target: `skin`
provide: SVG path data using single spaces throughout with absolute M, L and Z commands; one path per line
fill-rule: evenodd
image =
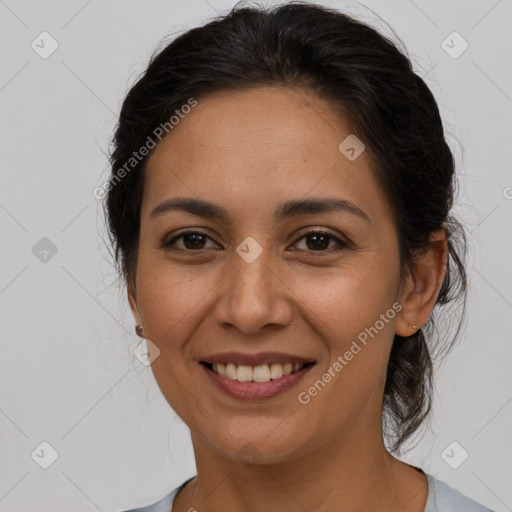
M 190 428 L 198 476 L 177 495 L 172 511 L 244 512 L 291 511 L 384 511 L 424 512 L 428 487 L 425 476 L 387 452 L 382 441 L 381 411 L 387 362 L 395 333 L 407 337 L 428 321 L 445 274 L 446 240 L 443 230 L 432 234 L 432 244 L 401 284 L 397 233 L 390 205 L 375 179 L 368 150 L 351 162 L 337 148 L 352 131 L 324 100 L 310 93 L 279 87 L 262 87 L 235 93 L 218 93 L 203 99 L 155 149 L 147 161 L 147 181 L 143 197 L 136 277 L 128 286 L 128 299 L 136 322 L 144 325 L 144 335 L 162 351 L 151 365 L 157 382 L 169 404 Z M 225 396 L 211 384 L 198 362 L 203 355 L 232 350 L 243 352 L 277 351 L 309 357 L 317 363 L 296 387 L 269 400 L 243 401 Z M 403 308 L 306 406 L 297 401 L 297 393 L 307 390 L 347 351 L 358 334 L 373 325 L 397 300 Z M 288 199 L 337 197 L 351 201 L 366 213 L 370 222 L 345 212 L 308 214 L 276 221 L 272 211 Z M 229 211 L 231 221 L 204 218 L 182 211 L 170 211 L 150 221 L 151 209 L 169 197 L 195 197 L 216 203 Z M 181 237 L 171 251 L 158 247 L 183 227 L 208 232 L 197 246 Z M 321 228 L 351 245 L 333 253 L 338 243 L 329 237 L 321 249 L 303 235 L 309 227 Z M 256 260 L 248 264 L 235 250 L 248 235 L 254 238 L 264 250 Z M 254 464 L 247 464 L 240 456 L 249 445 L 256 455 Z

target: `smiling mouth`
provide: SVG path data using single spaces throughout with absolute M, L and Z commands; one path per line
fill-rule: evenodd
M 201 364 L 218 375 L 232 381 L 261 383 L 268 382 L 272 380 L 276 380 L 291 374 L 297 373 L 315 364 L 315 362 L 301 363 L 268 363 L 255 366 L 239 365 L 232 363 L 223 364 L 219 363 L 209 363 L 201 360 Z

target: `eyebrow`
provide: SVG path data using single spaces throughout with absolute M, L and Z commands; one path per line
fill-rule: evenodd
M 287 217 L 291 217 L 309 214 L 340 212 L 345 212 L 357 216 L 371 224 L 371 220 L 367 214 L 355 204 L 345 199 L 329 197 L 327 198 L 291 200 L 284 203 L 275 210 L 274 214 L 275 220 L 281 220 Z M 227 210 L 211 202 L 195 198 L 183 197 L 168 198 L 154 207 L 150 214 L 150 220 L 170 211 L 179 210 L 187 212 L 198 216 L 226 221 L 230 221 L 231 217 Z

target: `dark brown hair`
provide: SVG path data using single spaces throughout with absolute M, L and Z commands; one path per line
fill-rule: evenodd
M 449 214 L 454 200 L 455 161 L 446 140 L 437 104 L 427 85 L 413 70 L 409 58 L 389 39 L 371 27 L 342 12 L 315 4 L 295 1 L 271 7 L 237 5 L 227 14 L 182 34 L 153 55 L 146 70 L 129 91 L 123 103 L 110 154 L 111 174 L 104 207 L 117 270 L 127 282 L 135 278 L 146 155 L 119 178 L 119 171 L 150 138 L 154 138 L 155 129 L 163 124 L 192 97 L 199 100 L 214 92 L 246 89 L 261 86 L 279 85 L 312 92 L 324 99 L 350 123 L 351 129 L 364 143 L 374 162 L 376 176 L 393 209 L 399 238 L 402 272 L 412 264 L 415 254 L 428 246 L 430 232 L 444 228 L 448 239 L 447 272 L 432 315 L 423 329 L 406 338 L 395 336 L 388 365 L 383 404 L 383 431 L 392 451 L 398 451 L 403 442 L 418 430 L 431 408 L 433 355 L 439 344 L 448 351 L 459 332 L 464 315 L 467 283 L 464 262 L 466 240 L 463 227 Z M 463 306 L 457 329 L 450 341 L 437 334 L 434 323 L 438 307 L 450 303 Z

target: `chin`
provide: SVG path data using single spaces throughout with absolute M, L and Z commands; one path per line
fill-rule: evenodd
M 280 463 L 296 458 L 301 450 L 301 443 L 305 443 L 303 431 L 300 436 L 290 437 L 289 433 L 285 438 L 281 438 L 278 432 L 270 430 L 260 433 L 249 434 L 246 429 L 243 433 L 231 431 L 231 436 L 222 435 L 222 440 L 211 440 L 217 452 L 232 460 L 238 461 L 248 465 L 266 465 Z M 272 432 L 269 436 L 268 432 Z

